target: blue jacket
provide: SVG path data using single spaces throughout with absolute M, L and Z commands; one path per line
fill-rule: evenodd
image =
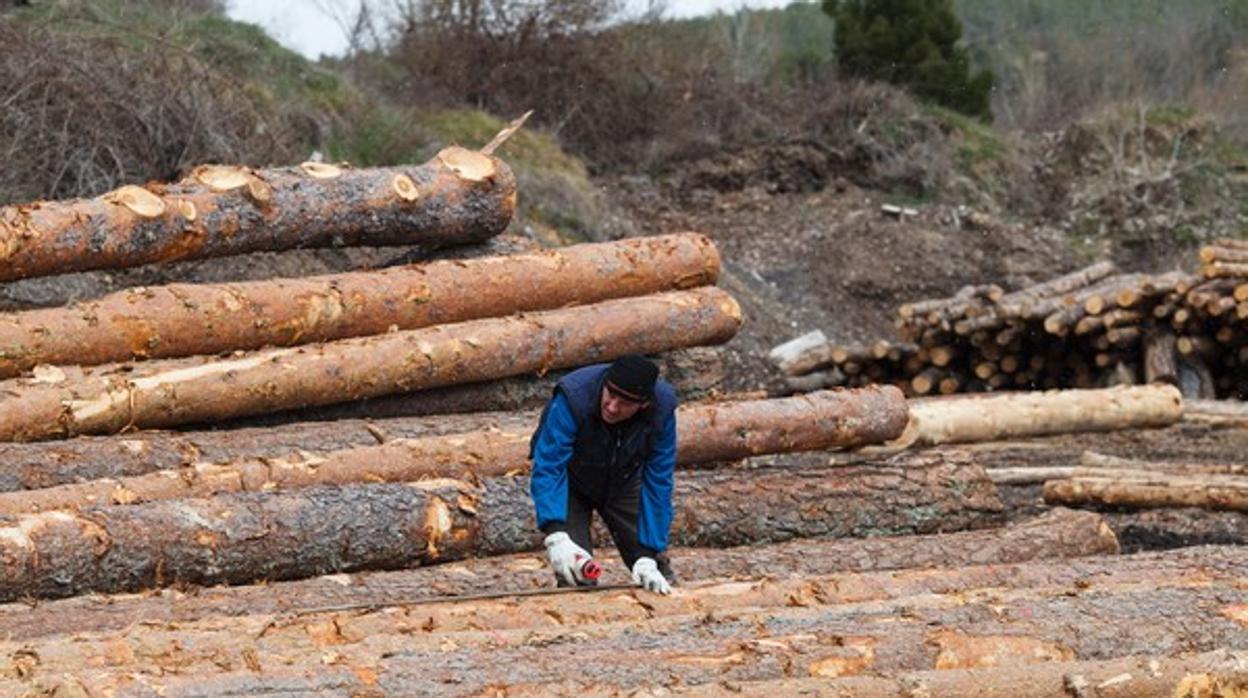
M 600 418 L 600 397 L 608 364 L 600 364 L 572 371 L 558 383 L 531 442 L 532 469 L 530 489 L 535 504 L 538 527 L 547 533 L 560 529 L 567 516 L 569 486 L 594 502 L 604 502 L 615 489 L 636 475 L 641 477 L 640 505 L 638 515 L 638 543 L 656 553 L 666 551 L 673 514 L 672 497 L 676 449 L 676 394 L 671 385 L 661 380 L 656 383 L 655 396 L 648 408 L 620 425 L 606 425 Z

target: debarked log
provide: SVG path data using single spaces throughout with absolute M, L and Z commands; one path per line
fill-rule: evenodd
M 899 440 L 900 444 L 929 445 L 978 442 L 1063 433 L 1106 431 L 1131 428 L 1162 427 L 1177 422 L 1182 416 L 1182 399 L 1177 389 L 1169 385 L 1128 386 L 1096 390 L 1067 390 L 1029 393 L 1025 392 L 911 400 L 910 405 L 911 420 L 905 434 Z
M 412 439 L 395 438 L 379 445 L 322 453 L 304 453 L 216 464 L 202 463 L 140 475 L 67 483 L 41 489 L 0 493 L 0 515 L 81 507 L 96 504 L 127 504 L 185 497 L 201 497 L 231 492 L 302 488 L 323 484 L 411 481 L 434 477 L 499 476 L 528 470 L 529 442 L 536 422 L 503 430 L 495 428 Z M 895 439 L 905 427 L 907 416 L 905 399 L 897 388 L 889 386 L 847 391 L 815 393 L 799 397 L 687 405 L 678 410 L 678 464 L 684 466 L 770 454 L 856 447 Z
M 700 234 L 681 234 L 575 246 L 527 254 L 462 261 L 440 261 L 368 272 L 224 284 L 181 284 L 133 289 L 67 307 L 0 315 L 0 378 L 12 377 L 39 364 L 93 365 L 139 359 L 206 355 L 271 346 L 291 346 L 548 309 L 714 284 L 719 270 L 719 257 L 712 243 Z
M 1248 512 L 1248 478 L 1240 475 L 1168 475 L 1163 473 L 1153 474 L 1137 471 L 1117 477 L 1082 476 L 1046 482 L 1044 489 L 1045 502 L 1051 504 L 1133 509 L 1167 507 L 1194 507 L 1213 510 Z
M 308 611 L 320 608 L 364 608 L 435 601 L 456 597 L 523 592 L 553 587 L 550 568 L 541 553 L 520 553 L 396 571 L 341 574 L 261 585 L 203 588 L 190 595 L 172 588 L 152 595 L 86 596 L 43 602 L 34 607 L 21 603 L 0 605 L 0 624 L 11 641 L 58 634 L 121 629 L 137 622 L 187 621 L 214 616 L 233 616 Z M 798 578 L 842 572 L 979 565 L 1001 566 L 1034 560 L 1072 558 L 1118 553 L 1117 539 L 1098 513 L 1058 508 L 1038 517 L 999 528 L 942 534 L 893 536 L 858 539 L 802 539 L 763 546 L 743 546 L 725 549 L 675 548 L 669 553 L 680 586 L 713 579 Z M 603 567 L 602 584 L 629 583 L 629 573 L 612 549 L 595 551 Z
M 22 666 L 27 683 L 64 680 L 65 675 L 104 667 L 138 687 L 170 691 L 170 673 L 182 676 L 182 688 L 215 686 L 210 681 L 250 670 L 249 690 L 261 691 L 267 679 L 296 669 L 314 683 L 335 666 L 350 670 L 364 686 L 386 694 L 437 694 L 451 683 L 457 691 L 476 694 L 500 685 L 546 687 L 573 680 L 622 691 L 676 681 L 683 685 L 805 677 L 825 679 L 1109 659 L 1128 656 L 1248 649 L 1248 591 L 1243 588 L 1244 551 L 1224 548 L 1126 559 L 1104 558 L 1049 563 L 710 583 L 683 588 L 668 598 L 624 590 L 452 602 L 383 609 L 212 618 L 190 623 L 136 625 L 124 631 L 1 644 L 0 652 Z M 576 643 L 576 663 L 550 646 Z M 112 685 L 101 674 L 93 687 Z
M 211 584 L 299 578 L 355 569 L 388 569 L 471 556 L 512 553 L 540 548 L 541 536 L 534 528 L 527 477 L 485 479 L 479 489 L 451 480 L 309 488 L 295 492 L 255 492 L 123 506 L 93 506 L 74 512 L 57 511 L 19 516 L 0 528 L 0 598 L 59 597 L 94 591 L 128 591 L 179 583 Z M 947 532 L 1000 524 L 1005 508 L 980 466 L 945 457 L 925 467 L 893 466 L 688 473 L 676 477 L 676 516 L 671 534 L 673 545 L 718 547 L 822 536 L 834 537 Z
M 516 184 L 510 168 L 498 158 L 451 146 L 421 166 L 354 169 L 319 163 L 263 170 L 226 166 L 201 166 L 179 183 L 124 187 L 96 198 L 8 206 L 0 210 L 0 281 L 94 269 L 125 268 L 149 263 L 305 247 L 475 243 L 500 233 L 510 221 L 516 207 Z
M 505 318 L 479 320 L 295 348 L 268 350 L 220 360 L 173 359 L 86 369 L 53 368 L 32 378 L 0 382 L 7 395 L 0 403 L 0 440 L 28 441 L 82 434 L 114 433 L 127 428 L 163 427 L 216 421 L 242 416 L 526 374 L 608 360 L 627 353 L 655 353 L 680 347 L 722 343 L 734 335 L 741 323 L 740 309 L 732 298 L 714 286 Z

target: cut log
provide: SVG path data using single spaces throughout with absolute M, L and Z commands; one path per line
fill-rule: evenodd
M 303 454 L 308 458 L 318 453 L 371 446 L 390 441 L 485 430 L 521 431 L 537 423 L 538 411 L 511 413 L 483 413 L 403 418 L 376 421 L 344 420 L 328 423 L 302 423 L 272 427 L 214 431 L 185 432 L 143 431 L 115 437 L 81 437 L 69 440 L 27 443 L 0 443 L 0 491 L 47 488 L 67 483 L 141 475 L 160 470 L 179 469 L 198 463 L 222 463 L 246 458 L 265 459 L 294 459 Z
M 734 335 L 741 322 L 740 308 L 728 294 L 710 287 L 507 318 L 481 320 L 333 342 L 314 347 L 263 351 L 224 360 L 158 360 L 136 365 L 78 371 L 0 382 L 8 397 L 0 404 L 0 440 L 37 440 L 78 434 L 113 433 L 131 427 L 160 427 L 213 421 L 248 415 L 532 373 L 606 360 L 628 353 L 652 353 L 684 346 L 720 343 Z
M 0 317 L 0 378 L 10 377 L 41 364 L 94 365 L 144 358 L 178 357 L 312 343 L 548 309 L 712 284 L 718 276 L 719 260 L 712 242 L 698 234 L 683 234 L 577 246 L 522 255 L 459 261 L 437 261 L 420 265 L 329 276 L 216 285 L 177 285 L 134 289 L 69 307 L 32 311 Z
M 1099 698 L 1158 698 L 1210 696 L 1233 696 L 1240 686 L 1248 685 L 1248 652 L 1216 651 L 1178 656 L 1146 655 L 1100 660 L 1076 661 L 1046 661 L 1013 665 L 923 671 L 890 676 L 865 676 L 781 679 L 770 681 L 723 681 L 682 690 L 682 696 L 755 696 L 810 695 L 853 696 L 857 698 L 896 698 L 904 696 L 973 696 L 977 698 L 1049 698 L 1073 696 L 1095 696 Z M 510 695 L 525 695 L 515 691 L 521 687 L 509 685 Z M 853 665 L 850 660 L 826 667 Z
M 1080 457 L 1080 464 L 1088 468 L 1111 468 L 1175 474 L 1248 474 L 1248 465 L 1240 463 L 1196 463 L 1140 460 L 1099 453 L 1094 451 L 1084 451 Z
M 998 440 L 1058 433 L 1103 431 L 1129 428 L 1160 427 L 1177 422 L 1182 417 L 1182 399 L 1174 386 L 1137 386 L 1094 390 L 1077 390 L 921 399 L 910 402 L 911 419 L 905 434 L 899 440 L 900 444 L 930 445 Z
M 828 341 L 822 330 L 815 330 L 775 347 L 770 352 L 768 357 L 785 375 L 798 376 L 815 371 L 820 365 L 830 362 Z
M 99 504 L 128 504 L 247 491 L 272 491 L 335 484 L 418 481 L 429 478 L 498 476 L 528 471 L 529 443 L 535 422 L 508 430 L 493 429 L 411 439 L 394 439 L 380 445 L 315 454 L 303 452 L 284 458 L 262 458 L 222 464 L 197 463 L 191 466 L 114 479 L 87 480 L 30 491 L 0 493 L 0 515 L 78 508 Z M 678 464 L 684 466 L 739 459 L 757 455 L 856 447 L 895 439 L 905 428 L 908 414 L 904 397 L 896 387 L 879 387 L 852 391 L 822 392 L 793 398 L 687 405 L 678 410 Z
M 531 591 L 551 587 L 551 573 L 544 560 L 532 554 L 516 554 L 407 570 L 338 575 L 266 585 L 205 588 L 192 595 L 169 591 L 149 596 L 85 596 L 42 603 L 34 607 L 19 603 L 0 606 L 0 619 L 8 640 L 25 640 L 57 634 L 117 630 L 138 623 L 186 621 L 215 616 L 241 616 L 311 610 L 315 608 L 419 603 L 466 595 Z M 669 553 L 680 584 L 719 578 L 752 578 L 768 576 L 807 577 L 841 572 L 974 565 L 1003 565 L 1035 560 L 1116 554 L 1118 547 L 1115 537 L 1097 513 L 1057 508 L 1041 516 L 1001 528 L 945 534 L 854 539 L 805 539 L 764 546 L 746 546 L 721 550 L 680 548 Z M 628 573 L 613 551 L 598 554 L 604 569 L 602 583 L 628 583 Z
M 1046 482 L 1044 489 L 1045 503 L 1078 506 L 1092 506 L 1124 508 L 1192 507 L 1215 510 L 1248 512 L 1248 478 L 1234 475 L 1172 476 L 1157 474 L 1150 477 L 1083 477 Z
M 320 248 L 287 250 L 279 252 L 256 252 L 241 256 L 173 262 L 119 270 L 92 271 L 20 280 L 0 285 L 0 311 L 15 312 L 65 305 L 138 287 L 186 283 L 218 284 L 356 272 L 441 259 L 466 259 L 537 252 L 542 247 L 532 239 L 513 234 L 503 233 L 484 242 L 451 247 L 416 245 L 384 247 Z
M 0 281 L 94 269 L 130 267 L 155 262 L 241 254 L 264 250 L 351 245 L 447 244 L 480 241 L 502 232 L 517 206 L 515 177 L 505 163 L 495 158 L 452 146 L 421 166 L 357 169 L 294 167 L 259 170 L 213 166 L 200 167 L 180 183 L 126 188 L 97 198 L 10 206 L 0 210 Z M 402 179 L 415 187 L 415 199 L 399 194 L 393 185 Z
M 1163 328 L 1153 328 L 1146 333 L 1143 344 L 1143 359 L 1146 383 L 1163 383 L 1174 385 L 1178 384 L 1177 351 L 1176 339 L 1173 333 Z
M 292 692 L 284 682 L 290 674 L 301 677 L 300 693 L 347 693 L 335 667 L 356 678 L 348 689 L 407 695 L 440 694 L 453 682 L 456 692 L 480 695 L 505 685 L 547 696 L 552 686 L 575 685 L 581 693 L 615 693 L 680 681 L 681 686 L 806 677 L 891 676 L 918 671 L 963 671 L 1147 655 L 1248 649 L 1244 620 L 1248 591 L 1241 589 L 1244 551 L 1214 547 L 1197 556 L 1179 554 L 978 567 L 701 584 L 664 598 L 626 590 L 543 594 L 511 599 L 448 602 L 403 608 L 260 615 L 128 628 L 124 633 L 82 634 L 0 645 L 6 657 L 38 657 L 21 663 L 24 686 L 50 690 L 78 677 L 98 691 L 146 685 L 155 694 L 240 692 L 246 694 Z M 577 642 L 576 663 L 550 645 Z M 213 683 L 246 676 L 247 683 Z
M 1117 535 L 1124 552 L 1134 552 L 1182 548 L 1204 545 L 1225 545 L 1248 546 L 1248 516 L 1236 511 L 1214 511 L 1196 508 L 1169 508 L 1126 511 L 1109 511 L 1102 514 Z
M 203 463 L 221 463 L 247 458 L 285 458 L 292 460 L 312 454 L 369 446 L 391 440 L 492 429 L 507 431 L 531 430 L 562 372 L 554 372 L 542 377 L 524 377 L 435 389 L 408 395 L 238 420 L 258 425 L 225 429 L 220 422 L 212 429 L 190 432 L 138 431 L 115 437 L 80 437 L 68 440 L 24 443 L 0 443 L 0 491 L 44 488 L 66 483 L 137 475 Z M 657 358 L 663 377 L 673 383 L 681 400 L 701 400 L 723 380 L 716 361 L 714 370 L 701 364 L 718 357 L 709 347 L 665 353 Z M 294 419 L 300 416 L 332 420 L 319 423 Z M 357 412 L 381 418 L 372 420 L 354 418 Z M 480 412 L 497 406 L 505 411 Z
M 1028 308 L 1043 299 L 1071 294 L 1081 289 L 1097 283 L 1117 273 L 1118 269 L 1112 262 L 1103 261 L 1043 283 L 1033 285 L 1004 296 L 1000 302 L 1003 315 L 1007 317 L 1017 317 L 1027 314 Z
M 206 429 L 228 429 L 275 425 L 287 425 L 311 421 L 334 421 L 346 419 L 382 419 L 467 413 L 487 411 L 498 412 L 538 409 L 548 401 L 554 387 L 566 371 L 552 371 L 537 375 L 518 376 L 488 381 L 453 385 L 410 393 L 388 395 L 329 405 L 280 411 L 202 425 Z M 663 353 L 652 357 L 660 369 L 660 375 L 675 387 L 681 399 L 691 401 L 709 399 L 719 394 L 725 378 L 722 358 L 715 347 L 692 347 Z
M 838 367 L 820 371 L 816 371 L 800 376 L 786 376 L 784 383 L 788 391 L 792 393 L 802 393 L 838 387 L 846 384 L 846 376 Z
M 0 528 L 0 598 L 60 597 L 92 591 L 129 591 L 180 583 L 210 584 L 299 578 L 339 571 L 389 569 L 471 556 L 512 553 L 540 548 L 541 534 L 534 529 L 527 477 L 485 479 L 480 490 L 455 481 L 317 487 L 293 492 L 259 492 L 121 506 L 94 506 L 73 513 L 57 512 L 24 515 Z M 833 537 L 948 532 L 999 524 L 1004 510 L 995 489 L 978 464 L 944 454 L 923 465 L 804 469 L 692 472 L 676 477 L 676 514 L 671 535 L 673 545 L 721 547 L 820 536 Z
M 1248 277 L 1248 263 L 1215 261 L 1201 266 L 1201 274 L 1206 278 L 1229 278 L 1236 279 Z

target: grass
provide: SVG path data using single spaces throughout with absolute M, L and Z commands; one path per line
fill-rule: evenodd
M 999 163 L 1010 155 L 1010 150 L 1006 141 L 995 131 L 991 125 L 947 108 L 925 103 L 921 108 L 926 115 L 938 121 L 954 133 L 958 142 L 958 156 L 960 166 L 966 174 L 977 178 L 981 176 L 981 167 Z

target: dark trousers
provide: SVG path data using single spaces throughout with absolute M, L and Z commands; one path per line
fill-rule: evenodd
M 606 526 L 627 568 L 631 570 L 637 559 L 648 555 L 655 559 L 660 571 L 670 584 L 675 584 L 675 578 L 670 566 L 670 561 L 665 553 L 654 554 L 639 543 L 638 523 L 640 506 L 640 478 L 634 478 L 631 486 L 617 489 L 597 504 L 570 485 L 568 493 L 568 515 L 566 520 L 567 532 L 572 541 L 593 555 L 593 546 L 591 538 L 591 525 L 593 513 L 597 512 Z M 559 587 L 569 586 L 563 578 L 556 575 Z M 597 582 L 585 582 L 581 585 L 593 585 Z

